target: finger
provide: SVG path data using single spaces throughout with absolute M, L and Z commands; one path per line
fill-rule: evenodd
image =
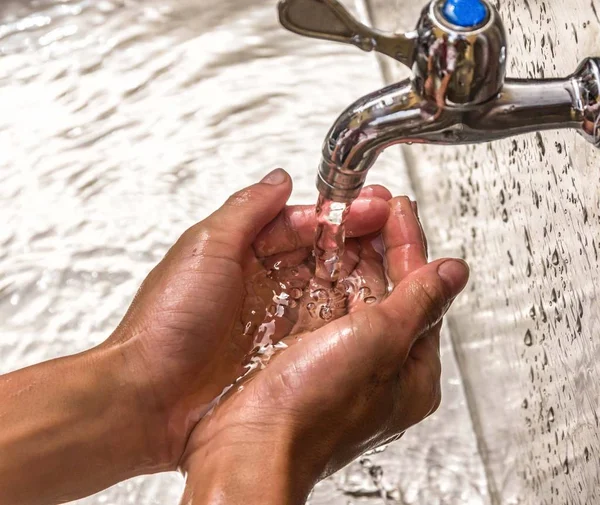
M 386 250 L 386 257 L 389 277 L 396 286 L 409 274 L 427 263 L 427 259 L 420 224 L 413 210 L 410 200 L 406 197 L 398 197 L 390 201 L 391 214 L 383 229 L 382 233 Z
M 359 196 L 364 197 L 376 197 L 388 201 L 392 199 L 392 195 L 390 191 L 386 187 L 379 185 L 370 185 L 364 187 L 361 191 Z
M 344 279 L 348 277 L 354 270 L 359 262 L 360 261 L 361 249 L 359 242 L 356 239 L 346 240 L 344 251 L 344 253 L 341 260 L 341 264 L 339 278 Z
M 389 298 L 377 308 L 383 310 L 403 331 L 405 338 L 415 339 L 439 323 L 454 299 L 465 288 L 469 275 L 469 267 L 464 261 L 453 259 L 442 259 L 424 266 L 407 276 L 394 290 Z
M 262 257 L 293 250 L 299 247 L 307 247 L 313 244 L 316 225 L 315 206 L 291 206 L 285 208 L 283 212 L 259 234 L 254 243 L 254 248 L 257 256 Z M 389 214 L 389 207 L 386 200 L 377 196 L 369 197 L 362 196 L 353 202 L 346 223 L 346 237 L 357 237 L 379 231 L 387 221 Z
M 193 240 L 196 235 L 200 242 L 205 242 L 204 235 L 209 234 L 212 242 L 220 245 L 219 253 L 238 262 L 242 262 L 246 251 L 250 246 L 260 231 L 279 214 L 284 207 L 291 193 L 292 187 L 291 177 L 282 169 L 276 169 L 263 178 L 260 182 L 235 193 L 226 201 L 224 205 L 202 222 L 189 229 L 186 233 Z

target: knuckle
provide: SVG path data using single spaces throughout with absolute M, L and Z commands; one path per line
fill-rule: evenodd
M 259 204 L 265 200 L 268 196 L 270 194 L 267 186 L 259 184 L 255 184 L 255 185 L 243 188 L 237 191 L 227 198 L 223 206 L 234 209 L 242 209 L 255 204 Z
M 427 415 L 430 415 L 438 409 L 441 402 L 441 364 L 439 359 L 434 359 L 430 361 L 428 371 L 429 376 L 428 381 L 430 385 L 430 409 Z
M 425 282 L 416 279 L 411 282 L 410 288 L 411 294 L 421 317 L 426 321 L 426 330 L 434 327 L 444 315 L 447 305 L 447 298 L 445 293 L 437 284 Z
M 441 404 L 442 399 L 442 395 L 441 388 L 439 381 L 436 381 L 435 385 L 432 391 L 433 391 L 431 401 L 431 407 L 427 415 L 429 416 L 435 413 L 439 408 Z
M 282 220 L 283 228 L 286 234 L 286 238 L 291 244 L 294 249 L 298 248 L 301 242 L 301 238 L 297 229 L 294 225 L 292 218 L 290 207 L 286 207 L 280 214 Z M 301 210 L 303 219 L 305 216 L 305 210 Z
M 425 403 L 425 408 L 424 417 L 427 417 L 436 412 L 440 405 L 442 396 L 440 376 L 441 376 L 441 366 L 436 360 L 430 364 L 426 373 L 427 375 L 424 381 L 427 386 Z
M 191 246 L 195 248 L 201 248 L 209 242 L 211 235 L 211 230 L 209 225 L 204 220 L 188 228 L 180 237 L 177 244 L 187 247 Z
M 255 196 L 256 192 L 256 188 L 248 187 L 240 190 L 234 193 L 228 198 L 224 204 L 224 206 L 228 207 L 239 208 L 244 206 Z

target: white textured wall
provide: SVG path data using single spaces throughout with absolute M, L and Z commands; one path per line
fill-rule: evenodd
M 600 503 L 600 386 L 599 344 L 600 326 L 600 153 L 573 132 L 563 131 L 526 136 L 477 147 L 405 147 L 412 179 L 425 212 L 436 254 L 460 254 L 472 264 L 473 275 L 467 296 L 462 297 L 451 319 L 451 328 L 486 471 L 492 504 L 577 505 Z M 509 33 L 509 75 L 516 77 L 563 77 L 574 71 L 579 61 L 587 56 L 600 56 L 600 3 L 596 0 L 504 0 L 496 2 Z M 419 7 L 402 1 L 372 0 L 376 25 L 386 29 L 410 29 Z M 386 63 L 386 75 L 393 80 L 406 73 Z

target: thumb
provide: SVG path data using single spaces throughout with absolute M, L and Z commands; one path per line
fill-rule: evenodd
M 391 295 L 381 306 L 403 329 L 402 333 L 408 339 L 412 339 L 409 345 L 419 336 L 440 322 L 456 296 L 463 290 L 467 283 L 469 276 L 469 267 L 464 261 L 453 259 L 442 259 L 424 266 L 413 272 L 398 284 Z
M 235 193 L 215 212 L 207 218 L 206 222 L 211 224 L 215 230 L 219 230 L 219 242 L 230 247 L 242 255 L 254 241 L 260 231 L 279 214 L 286 204 L 292 189 L 291 177 L 283 169 L 278 168 L 267 175 L 258 183 L 243 189 Z
M 464 289 L 469 277 L 469 269 L 467 264 L 461 260 L 443 259 L 423 266 L 405 277 L 394 289 L 391 295 L 382 303 L 350 314 L 323 327 L 314 334 L 322 334 L 328 347 L 332 348 L 330 337 L 343 342 L 342 350 L 346 359 L 350 359 L 353 367 L 367 372 L 371 369 L 365 366 L 365 359 L 371 358 L 375 366 L 384 373 L 397 371 L 399 364 L 403 363 L 416 340 L 440 321 L 456 296 Z

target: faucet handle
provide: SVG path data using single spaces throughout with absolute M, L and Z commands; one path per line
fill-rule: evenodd
M 309 37 L 335 41 L 354 45 L 365 51 L 376 51 L 391 57 L 411 68 L 413 62 L 417 32 L 411 32 L 404 34 L 387 34 L 371 28 L 358 21 L 348 11 L 338 0 L 280 0 L 278 4 L 279 18 L 282 25 L 287 29 L 295 33 Z

